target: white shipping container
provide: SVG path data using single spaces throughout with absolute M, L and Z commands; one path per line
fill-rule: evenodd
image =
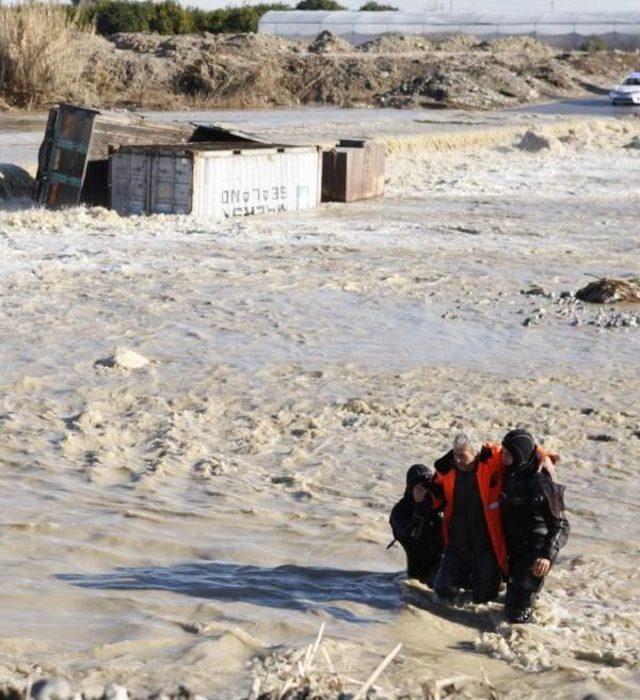
M 266 146 L 258 144 L 195 144 L 170 146 L 122 146 L 111 149 L 109 169 L 110 207 L 122 215 L 141 214 L 191 214 L 217 220 L 238 216 L 301 210 L 317 206 L 320 202 L 322 155 L 320 146 Z

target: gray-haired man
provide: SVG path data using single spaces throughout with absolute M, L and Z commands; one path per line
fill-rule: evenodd
M 481 447 L 470 433 L 460 433 L 454 437 L 453 449 L 433 464 L 438 472 L 437 482 L 443 487 L 444 509 L 444 529 L 445 552 L 434 586 L 437 593 L 443 597 L 450 598 L 456 594 L 456 582 L 468 575 L 470 580 L 474 602 L 483 603 L 496 598 L 502 581 L 508 571 L 506 541 L 500 509 L 500 498 L 504 481 L 505 469 L 502 445 L 487 443 Z M 549 456 L 542 450 L 538 450 L 536 456 L 539 465 L 552 470 L 553 466 Z

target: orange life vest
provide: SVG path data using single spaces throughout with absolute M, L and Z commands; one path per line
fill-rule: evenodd
M 484 512 L 488 530 L 494 553 L 501 570 L 507 575 L 508 571 L 506 541 L 504 534 L 500 509 L 500 497 L 505 473 L 502 462 L 502 450 L 501 446 L 493 444 L 484 445 L 490 452 L 490 456 L 478 462 L 476 473 L 479 493 L 484 507 Z M 437 474 L 436 480 L 443 488 L 444 502 L 444 516 L 443 531 L 445 547 L 449 544 L 449 533 L 455 505 L 454 499 L 457 468 L 453 468 L 445 474 Z

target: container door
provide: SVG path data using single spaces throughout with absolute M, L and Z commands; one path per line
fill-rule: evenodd
M 171 154 L 153 153 L 150 157 L 149 197 L 147 213 L 180 214 L 187 214 L 191 213 L 192 189 L 192 161 L 182 153 Z
M 109 163 L 109 173 L 110 207 L 122 215 L 136 215 L 146 213 L 147 201 L 149 157 L 141 153 L 116 152 L 111 155 Z
M 52 129 L 48 127 L 45 139 L 50 138 L 50 144 L 43 149 L 41 168 L 42 185 L 40 189 L 40 202 L 50 208 L 59 208 L 78 204 L 85 175 L 94 119 L 98 112 L 68 105 L 61 105 L 56 111 L 54 123 Z

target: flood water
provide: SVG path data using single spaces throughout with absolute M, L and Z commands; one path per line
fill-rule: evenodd
M 541 117 L 621 118 L 638 111 L 638 107 L 613 107 L 607 98 L 597 98 L 554 101 L 549 103 L 487 113 L 476 113 L 459 110 L 402 110 L 383 108 L 361 108 L 313 107 L 260 110 L 221 110 L 178 112 L 139 112 L 150 119 L 202 123 L 218 123 L 242 130 L 252 131 L 267 136 L 276 135 L 294 143 L 316 139 L 329 142 L 346 134 L 352 137 L 381 137 L 396 134 L 421 134 L 446 130 L 458 131 L 469 128 L 504 125 L 518 119 Z M 46 122 L 46 113 L 38 114 L 0 114 L 0 162 L 12 162 L 33 169 L 37 161 L 37 152 Z
M 450 151 L 402 151 L 389 155 L 386 199 L 347 206 L 333 204 L 297 214 L 215 222 L 179 217 L 122 218 L 106 210 L 41 211 L 22 201 L 0 206 L 1 488 L 0 670 L 7 679 L 62 675 L 80 686 L 118 680 L 136 692 L 175 688 L 180 681 L 211 698 L 245 697 L 256 658 L 270 651 L 309 644 L 324 621 L 331 655 L 343 674 L 363 679 L 398 642 L 404 643 L 401 659 L 384 673 L 387 686 L 415 688 L 421 678 L 486 674 L 505 697 L 634 696 L 640 690 L 639 535 L 640 332 L 637 326 L 605 327 L 616 314 L 638 315 L 637 304 L 603 309 L 569 304 L 559 296 L 603 275 L 630 277 L 638 274 L 637 198 L 640 155 L 625 146 L 639 128 L 633 121 L 586 122 L 539 154 L 520 151 L 510 136 L 502 143 L 474 147 L 467 135 L 499 124 L 528 128 L 530 117 L 448 115 L 455 125 L 419 124 L 415 112 L 367 113 L 361 128 L 381 136 L 460 127 L 461 146 Z M 389 551 L 388 511 L 403 492 L 405 468 L 417 461 L 430 462 L 448 449 L 452 435 L 463 426 L 492 441 L 520 422 L 559 454 L 573 534 L 541 596 L 535 625 L 514 628 L 503 621 L 500 605 L 447 607 L 403 583 L 403 558 L 397 546 Z M 246 113 L 240 127 L 312 138 L 344 132 L 355 112 L 304 111 L 304 127 L 299 113 Z M 31 157 L 36 133 L 2 129 L 0 144 L 15 162 Z M 135 370 L 107 361 L 121 347 L 150 360 Z M 522 294 L 534 283 L 550 292 L 544 297 Z M 543 118 L 539 128 L 558 128 Z

